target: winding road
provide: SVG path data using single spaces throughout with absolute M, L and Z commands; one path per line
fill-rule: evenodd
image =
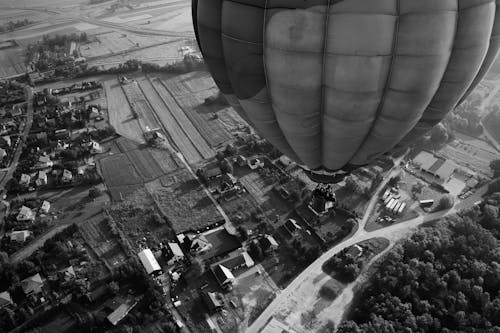
M 487 190 L 486 186 L 480 189 L 473 195 L 450 210 L 433 213 L 370 232 L 365 230 L 365 226 L 376 205 L 379 195 L 391 178 L 400 172 L 398 165 L 401 159 L 396 161 L 396 166 L 378 187 L 373 196 L 355 234 L 350 238 L 326 252 L 321 256 L 306 269 L 282 291 L 255 321 L 244 331 L 250 333 L 258 333 L 274 317 L 298 332 L 310 332 L 310 329 L 303 328 L 301 321 L 302 313 L 312 310 L 318 301 L 318 293 L 322 286 L 332 278 L 321 270 L 324 263 L 342 250 L 352 245 L 372 238 L 383 237 L 390 241 L 389 247 L 372 259 L 367 267 L 374 262 L 392 248 L 396 242 L 409 236 L 416 231 L 418 227 L 427 222 L 442 218 L 456 213 L 459 209 L 469 207 L 481 197 Z M 317 324 L 318 328 L 329 320 L 333 320 L 336 325 L 340 322 L 345 311 L 352 300 L 355 288 L 367 279 L 367 275 L 362 273 L 357 280 L 347 286 L 335 300 L 334 302 L 317 313 Z

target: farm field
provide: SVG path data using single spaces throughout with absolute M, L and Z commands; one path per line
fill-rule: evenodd
M 0 78 L 8 77 L 24 73 L 26 72 L 25 55 L 23 50 L 19 47 L 13 47 L 11 48 L 0 49 Z
M 481 140 L 463 134 L 455 133 L 457 139 L 437 152 L 444 157 L 450 159 L 463 167 L 465 167 L 475 172 L 479 172 L 488 177 L 491 177 L 491 170 L 489 166 L 490 161 L 497 159 L 499 154 L 496 150 L 487 143 Z
M 134 166 L 129 159 L 126 154 L 118 154 L 101 159 L 100 162 L 102 173 L 108 187 L 142 184 L 142 179 L 138 174 Z
M 147 184 L 146 187 L 153 197 L 164 215 L 170 222 L 175 232 L 179 233 L 188 231 L 201 229 L 223 220 L 223 218 L 212 202 L 199 182 L 186 169 L 182 169 Z
M 162 81 L 157 79 L 152 79 L 152 83 L 166 104 L 168 110 L 176 120 L 194 145 L 200 154 L 205 159 L 213 157 L 215 153 L 209 146 L 198 130 L 189 119 L 173 95 Z
M 124 137 L 139 143 L 145 143 L 142 130 L 138 121 L 133 116 L 125 95 L 117 79 L 104 81 L 104 84 L 107 100 L 109 118 L 110 124 L 115 128 L 116 132 Z
M 206 141 L 213 147 L 218 147 L 230 141 L 232 136 L 224 126 L 219 119 L 214 119 L 214 114 L 218 111 L 217 106 L 208 106 L 204 105 L 205 98 L 212 96 L 218 92 L 214 82 L 208 73 L 204 72 L 194 72 L 178 76 L 162 80 L 165 86 Z
M 177 147 L 187 160 L 190 163 L 196 163 L 203 159 L 201 155 L 173 116 L 169 110 L 169 106 L 156 89 L 156 87 L 146 78 L 139 78 L 138 81 L 146 97 L 151 104 L 156 114 L 160 120 L 165 131 L 171 139 L 172 143 Z
M 146 132 L 146 131 L 156 129 L 160 127 L 160 125 L 156 119 L 154 112 L 150 106 L 137 82 L 133 80 L 133 82 L 127 84 L 121 85 L 129 103 L 131 110 L 135 111 L 137 115 L 137 119 L 142 129 Z
M 142 187 L 145 182 L 151 181 L 178 169 L 181 164 L 171 152 L 163 149 L 149 148 L 142 147 L 136 143 L 125 138 L 120 138 L 114 141 L 119 151 L 110 156 L 99 159 L 99 163 L 102 175 L 114 201 L 119 201 Z

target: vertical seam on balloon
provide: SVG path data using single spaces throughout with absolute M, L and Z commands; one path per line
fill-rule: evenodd
M 408 145 L 407 139 L 408 135 L 412 134 L 413 130 L 423 123 L 427 123 L 423 119 L 426 112 L 429 108 L 432 108 L 431 105 L 437 93 L 441 87 L 446 73 L 453 55 L 454 45 L 455 45 L 456 37 L 458 30 L 460 15 L 460 0 L 456 0 L 457 8 L 456 13 L 455 28 L 455 32 L 453 38 L 453 45 L 451 46 L 450 55 L 448 59 L 447 64 L 443 72 L 438 88 L 437 88 L 433 98 L 431 100 L 415 125 L 403 138 L 398 144 L 398 146 L 403 146 Z
M 323 36 L 322 64 L 320 83 L 320 116 L 319 114 L 320 120 L 320 155 L 321 153 L 320 160 L 323 168 L 325 168 L 324 154 L 323 150 L 325 146 L 324 141 L 324 130 L 323 128 L 324 124 L 324 120 L 326 101 L 325 102 L 326 96 L 325 88 L 326 90 L 325 80 L 326 72 L 325 74 L 326 64 L 326 56 L 328 44 L 328 37 L 330 16 L 331 0 L 327 0 L 327 6 L 325 14 L 326 15 Z
M 357 155 L 363 148 L 375 127 L 377 120 L 382 112 L 389 89 L 390 84 L 392 80 L 393 69 L 395 61 L 399 41 L 400 15 L 400 0 L 396 0 L 396 17 L 395 28 L 391 53 L 391 58 L 388 72 L 381 99 L 377 108 L 375 112 L 374 119 L 362 142 L 359 146 L 356 152 L 352 155 L 351 159 Z
M 482 65 L 479 71 L 469 87 L 455 107 L 460 106 L 471 93 L 484 77 L 486 75 L 493 64 L 499 53 L 499 49 L 497 48 L 495 56 L 491 59 L 493 59 L 489 65 L 485 61 Z M 495 7 L 495 18 L 493 24 L 492 31 L 489 40 L 488 50 L 485 59 L 486 59 L 491 51 L 491 42 L 494 35 L 495 30 L 494 29 L 497 24 L 500 24 L 500 15 L 497 15 L 499 11 L 498 7 L 500 3 L 500 0 L 494 1 Z
M 289 148 L 302 163 L 302 159 L 300 155 L 296 152 L 294 148 L 290 143 L 285 135 L 275 114 L 274 113 L 274 108 L 272 100 L 272 96 L 269 90 L 268 73 L 266 63 L 265 55 L 266 45 L 265 46 L 266 40 L 266 24 L 268 5 L 269 0 L 265 0 L 263 15 L 262 32 L 262 58 L 264 73 L 265 84 L 265 88 L 267 91 L 267 96 L 269 100 L 271 109 L 277 125 L 280 131 L 280 135 L 285 141 Z

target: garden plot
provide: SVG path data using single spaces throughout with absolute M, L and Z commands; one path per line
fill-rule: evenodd
M 223 221 L 223 218 L 197 179 L 196 180 L 187 169 L 182 169 L 165 176 L 158 180 L 149 183 L 145 186 L 153 196 L 161 211 L 165 215 L 172 225 L 176 233 L 180 233 L 192 230 L 197 230 L 205 228 L 219 222 Z
M 153 111 L 142 92 L 136 80 L 128 84 L 122 85 L 124 91 L 131 108 L 133 115 L 137 118 L 139 123 L 141 127 L 145 132 L 149 130 L 157 129 L 161 126 L 156 119 Z

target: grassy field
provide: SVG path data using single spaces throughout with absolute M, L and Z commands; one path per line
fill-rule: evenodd
M 145 143 L 142 130 L 137 119 L 134 119 L 133 115 L 124 93 L 117 80 L 117 79 L 104 81 L 104 84 L 107 100 L 109 118 L 110 124 L 115 128 L 116 132 L 124 137 L 139 143 Z
M 123 201 L 112 206 L 109 211 L 115 222 L 117 222 L 126 234 L 134 241 L 133 244 L 136 245 L 144 238 L 146 238 L 148 246 L 153 247 L 159 246 L 159 242 L 174 238 L 170 225 L 160 216 L 155 203 L 152 197 L 145 189 L 141 189 L 130 195 Z
M 168 219 L 172 225 L 176 233 L 192 230 L 197 230 L 223 220 L 223 218 L 198 181 L 186 169 L 182 169 L 165 176 L 160 179 L 147 184 L 146 186 L 148 190 L 153 196 L 161 211 Z
M 134 185 L 142 183 L 142 179 L 138 174 L 134 166 L 129 159 L 126 154 L 120 154 L 103 158 L 100 162 L 101 166 L 102 173 L 108 187 L 130 185 Z
M 218 106 L 208 106 L 204 105 L 205 98 L 214 95 L 218 91 L 213 80 L 207 72 L 193 72 L 186 74 L 173 77 L 162 81 L 172 95 L 185 112 L 187 116 L 207 142 L 213 147 L 218 147 L 230 141 L 232 136 L 224 126 L 219 119 L 215 119 L 213 115 L 218 111 Z
M 98 160 L 103 177 L 106 184 L 114 201 L 119 201 L 126 197 L 130 194 L 143 187 L 144 183 L 157 179 L 163 175 L 170 173 L 178 169 L 182 163 L 170 152 L 166 150 L 153 148 L 143 147 L 132 141 L 125 138 L 120 138 L 114 141 L 115 147 L 113 150 L 113 155 L 103 157 Z

